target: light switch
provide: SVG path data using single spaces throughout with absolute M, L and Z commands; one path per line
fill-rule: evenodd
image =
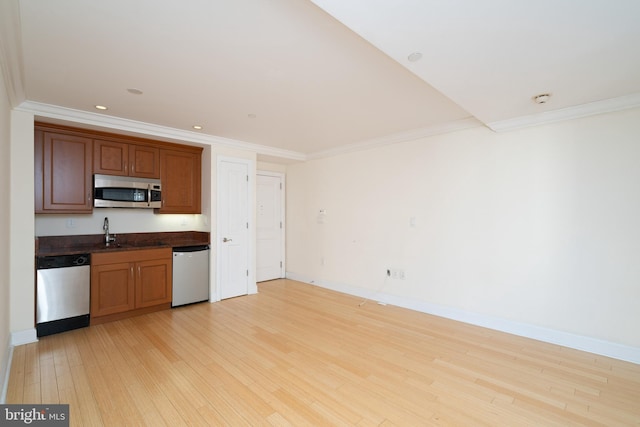
M 320 209 L 318 213 L 317 219 L 317 223 L 319 224 L 323 224 L 326 223 L 326 210 L 324 209 Z

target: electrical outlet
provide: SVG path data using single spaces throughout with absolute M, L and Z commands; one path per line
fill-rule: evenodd
M 403 280 L 405 279 L 405 271 L 403 269 L 399 269 L 398 272 L 398 279 Z

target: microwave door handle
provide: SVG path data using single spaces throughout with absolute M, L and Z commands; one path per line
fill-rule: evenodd
M 150 206 L 151 202 L 151 184 L 148 184 L 147 194 L 147 198 L 148 206 Z

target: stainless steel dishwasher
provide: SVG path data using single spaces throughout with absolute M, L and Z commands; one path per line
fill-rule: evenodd
M 90 254 L 84 254 L 37 257 L 36 297 L 36 328 L 37 336 L 44 336 L 56 333 L 88 326 L 90 309 Z
M 173 284 L 172 307 L 209 300 L 209 245 L 197 245 L 199 246 L 177 247 L 173 247 Z

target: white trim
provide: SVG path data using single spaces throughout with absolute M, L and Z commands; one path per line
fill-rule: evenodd
M 312 153 L 308 155 L 304 153 L 189 131 L 141 122 L 107 115 L 30 101 L 24 101 L 14 109 L 32 114 L 37 117 L 70 123 L 76 123 L 93 127 L 161 138 L 169 140 L 254 151 L 259 155 L 296 161 L 302 161 L 330 157 L 438 135 L 483 126 L 482 122 L 472 117 L 418 129 L 414 129 L 385 136 L 362 141 Z M 509 131 L 556 122 L 640 107 L 640 93 L 624 96 L 536 114 L 487 123 L 486 126 L 497 132 Z
M 0 393 L 0 404 L 5 404 L 6 400 L 11 366 L 12 362 L 13 351 L 13 347 L 10 343 L 11 337 L 9 336 L 7 340 L 6 347 L 6 352 L 2 360 L 2 364 L 0 367 L 0 381 L 2 384 L 2 389 Z
M 472 117 L 423 128 L 410 130 L 342 146 L 309 154 L 257 144 L 163 126 L 97 113 L 79 110 L 27 100 L 21 103 L 15 110 L 31 113 L 37 118 L 41 118 L 73 124 L 81 124 L 91 127 L 163 138 L 174 141 L 186 142 L 254 151 L 259 155 L 267 156 L 295 161 L 305 161 L 311 159 L 322 158 L 389 145 L 481 126 L 484 126 L 480 121 Z
M 15 110 L 31 113 L 37 118 L 46 119 L 72 124 L 82 124 L 90 127 L 156 137 L 176 141 L 216 146 L 220 146 L 253 151 L 260 155 L 296 161 L 305 161 L 311 159 L 322 158 L 379 147 L 383 146 L 476 127 L 483 126 L 480 121 L 472 117 L 423 128 L 410 130 L 342 146 L 305 155 L 304 153 L 210 135 L 116 117 L 103 114 L 79 110 L 27 100 L 21 103 Z
M 220 146 L 253 151 L 259 154 L 294 160 L 302 161 L 306 159 L 305 155 L 301 153 L 262 145 L 184 130 L 141 122 L 112 116 L 30 101 L 25 101 L 16 108 L 16 110 L 30 113 L 37 117 L 73 123 L 77 123 L 109 130 L 114 130 L 164 138 L 174 141 L 187 142 L 215 146 Z
M 354 143 L 327 150 L 319 151 L 308 155 L 306 159 L 315 159 L 329 157 L 348 153 L 380 147 L 397 143 L 406 142 L 432 136 L 483 126 L 480 121 L 472 117 L 467 118 L 424 128 L 410 130 Z
M 633 347 L 617 343 L 524 323 L 517 322 L 458 309 L 392 295 L 355 287 L 339 283 L 313 280 L 314 279 L 292 272 L 287 272 L 286 278 L 368 299 L 454 320 L 499 331 L 579 350 L 634 363 L 640 364 L 640 348 Z
M 281 217 L 280 219 L 282 223 L 281 234 L 281 243 L 282 265 L 280 269 L 280 278 L 286 277 L 286 207 L 286 174 L 281 172 L 264 171 L 258 170 L 257 175 L 276 177 L 280 178 L 280 181 L 282 185 L 281 200 Z
M 11 333 L 11 346 L 17 346 L 36 342 L 38 341 L 36 329 L 32 328 L 28 329 Z
M 529 127 L 547 124 L 589 116 L 636 108 L 640 108 L 640 93 L 579 105 L 551 111 L 504 120 L 487 123 L 488 127 L 497 132 L 509 131 Z

